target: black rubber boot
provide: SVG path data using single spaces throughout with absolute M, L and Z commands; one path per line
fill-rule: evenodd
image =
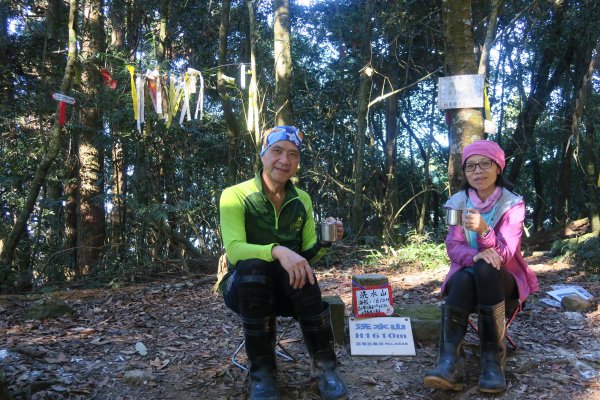
M 424 385 L 431 388 L 447 390 L 462 391 L 464 387 L 463 378 L 463 371 L 464 361 L 462 344 L 467 328 L 467 324 L 469 312 L 461 308 L 451 305 L 443 304 L 441 307 L 441 321 L 439 345 L 439 354 L 436 368 L 434 370 L 427 372 L 424 378 Z
M 247 355 L 250 365 L 249 372 L 250 382 L 249 391 L 251 400 L 276 400 L 280 399 L 276 381 L 276 368 L 274 348 L 275 344 L 275 317 L 258 318 L 258 319 L 242 317 L 242 321 L 245 335 L 245 346 Z
M 504 341 L 505 329 L 505 303 L 503 301 L 493 306 L 487 306 L 479 305 L 478 310 L 479 318 L 478 322 L 481 346 L 481 372 L 479 380 L 479 391 L 486 393 L 500 393 L 506 390 L 505 369 L 506 345 Z
M 337 363 L 337 359 L 334 348 L 334 341 L 330 313 L 329 304 L 323 303 L 324 309 L 321 313 L 314 316 L 306 316 L 298 318 L 303 335 L 305 343 L 313 362 L 313 366 L 317 373 L 317 378 L 320 394 L 323 400 L 342 400 L 347 399 L 348 391 L 346 386 L 341 378 L 336 371 Z

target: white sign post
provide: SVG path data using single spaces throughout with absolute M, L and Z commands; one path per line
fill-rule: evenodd
M 52 97 L 55 100 L 67 103 L 72 105 L 75 104 L 75 98 L 58 93 L 53 93 Z
M 351 355 L 416 355 L 410 319 L 405 317 L 377 317 L 373 318 L 350 318 L 349 322 L 351 351 Z
M 475 74 L 473 75 L 459 75 L 444 77 L 440 77 L 438 81 L 438 105 L 440 109 L 473 108 L 482 108 L 484 103 L 484 98 L 483 94 L 484 86 L 484 75 Z

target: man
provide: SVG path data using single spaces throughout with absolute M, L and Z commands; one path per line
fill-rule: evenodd
M 220 198 L 220 217 L 223 240 L 228 261 L 228 270 L 219 285 L 227 307 L 240 315 L 244 329 L 246 350 L 250 365 L 250 398 L 254 400 L 279 399 L 276 381 L 275 346 L 275 319 L 277 315 L 292 316 L 299 321 L 305 342 L 317 373 L 318 385 L 323 400 L 347 399 L 347 388 L 336 372 L 337 359 L 335 353 L 329 306 L 322 302 L 321 292 L 310 264 L 322 257 L 330 243 L 319 243 L 316 236 L 311 199 L 307 193 L 295 187 L 290 180 L 297 170 L 300 162 L 303 136 L 294 126 L 278 126 L 264 133 L 261 153 L 262 168 L 255 178 L 225 189 Z M 343 224 L 336 220 L 338 238 L 343 236 Z

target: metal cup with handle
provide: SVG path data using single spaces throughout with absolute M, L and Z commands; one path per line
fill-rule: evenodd
M 321 222 L 321 240 L 325 242 L 332 242 L 337 240 L 337 225 L 335 221 L 331 222 Z
M 446 208 L 446 221 L 447 225 L 451 225 L 452 226 L 457 225 L 461 225 L 462 223 L 462 218 L 463 210 L 457 209 L 452 209 L 448 208 L 447 210 Z

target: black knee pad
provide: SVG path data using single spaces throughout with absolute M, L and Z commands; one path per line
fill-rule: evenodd
M 273 314 L 273 278 L 270 276 L 268 268 L 271 267 L 268 263 L 261 260 L 245 260 L 238 263 L 236 270 L 236 281 L 237 291 L 239 295 L 239 309 L 242 316 L 253 318 L 259 318 Z
M 313 315 L 322 311 L 323 307 L 322 298 L 320 288 L 317 283 L 313 284 L 307 283 L 302 289 L 294 289 L 290 287 L 290 297 L 295 312 L 298 316 L 307 315 Z

